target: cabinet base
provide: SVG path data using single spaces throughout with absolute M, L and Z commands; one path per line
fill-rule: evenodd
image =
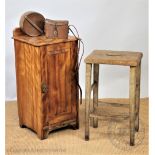
M 49 133 L 50 133 L 55 130 L 66 127 L 70 127 L 74 130 L 80 129 L 79 128 L 79 124 L 75 122 L 74 123 L 68 124 L 61 124 L 57 126 L 50 126 L 48 130 L 45 126 L 45 129 L 47 130 L 44 130 L 42 135 L 44 136 L 40 137 L 38 138 L 42 140 L 49 138 L 48 137 Z
M 48 126 L 45 126 L 41 132 L 39 131 L 35 131 L 37 134 L 39 139 L 42 140 L 47 139 L 50 132 L 55 131 L 53 130 L 59 129 L 64 127 L 68 127 L 66 126 L 73 128 L 71 129 L 75 130 L 79 129 L 79 122 L 75 121 L 67 121 L 62 123 L 56 124 L 52 124 Z M 30 128 L 23 124 L 20 124 L 20 127 L 23 128 L 29 128 L 30 130 Z M 33 130 L 32 128 L 31 130 Z

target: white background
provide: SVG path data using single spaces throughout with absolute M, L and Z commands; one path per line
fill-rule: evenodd
M 70 21 L 70 24 L 74 24 L 80 32 L 80 35 L 83 40 L 85 44 L 85 51 L 84 58 L 94 49 L 104 49 L 121 50 L 142 51 L 144 55 L 142 62 L 142 71 L 141 92 L 141 96 L 144 97 L 148 96 L 148 4 L 147 0 L 84 0 L 86 1 L 70 0 L 65 1 L 59 0 L 54 1 L 50 0 L 43 1 L 33 0 L 29 1 L 25 0 L 21 1 L 13 0 L 6 0 L 6 23 L 5 27 L 6 31 L 6 74 L 5 72 L 6 80 L 5 84 L 6 86 L 6 100 L 11 100 L 16 99 L 16 90 L 14 52 L 13 41 L 11 38 L 13 29 L 18 26 L 18 23 L 21 15 L 25 12 L 30 10 L 37 11 L 43 14 L 46 18 L 55 19 L 66 19 Z M 100 66 L 100 86 L 99 91 L 100 97 L 128 97 L 129 71 L 128 67 L 112 66 Z M 80 83 L 84 91 L 85 81 L 85 65 L 82 60 L 80 71 Z

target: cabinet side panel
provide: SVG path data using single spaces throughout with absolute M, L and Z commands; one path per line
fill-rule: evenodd
M 71 42 L 71 62 L 72 78 L 71 88 L 72 96 L 71 94 L 72 110 L 72 114 L 77 117 L 77 121 L 78 120 L 78 116 L 79 106 L 78 101 L 79 103 L 78 85 L 77 86 L 79 78 L 79 77 L 77 69 L 78 61 L 78 52 L 77 54 L 78 50 L 77 47 L 78 43 L 76 40 L 75 42 Z
M 41 112 L 42 114 L 41 108 L 42 104 L 41 103 L 41 85 L 40 66 L 40 51 L 39 47 L 35 47 L 31 45 L 24 43 L 15 41 L 16 55 L 16 63 L 17 91 L 17 95 L 19 114 L 20 116 L 23 124 L 37 132 L 38 132 L 42 122 L 41 119 Z

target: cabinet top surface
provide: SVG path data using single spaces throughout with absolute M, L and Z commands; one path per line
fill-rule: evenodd
M 75 41 L 78 39 L 73 36 L 69 36 L 69 38 L 67 39 L 50 39 L 45 37 L 45 35 L 40 36 L 36 37 L 31 37 L 23 33 L 20 28 L 16 28 L 13 32 L 13 39 L 16 40 L 30 44 L 36 46 L 40 46 L 54 44 L 58 43 L 67 42 Z

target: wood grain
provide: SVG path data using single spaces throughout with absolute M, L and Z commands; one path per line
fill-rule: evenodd
M 20 41 L 15 41 L 16 55 L 16 67 L 17 87 L 17 96 L 19 108 L 19 113 L 20 123 L 21 125 L 25 125 L 31 128 L 35 131 L 37 132 L 40 127 L 39 121 L 38 120 L 41 115 L 40 107 L 38 106 L 41 106 L 41 92 L 40 87 L 41 83 L 40 74 L 40 58 L 39 49 L 27 44 L 19 42 Z

